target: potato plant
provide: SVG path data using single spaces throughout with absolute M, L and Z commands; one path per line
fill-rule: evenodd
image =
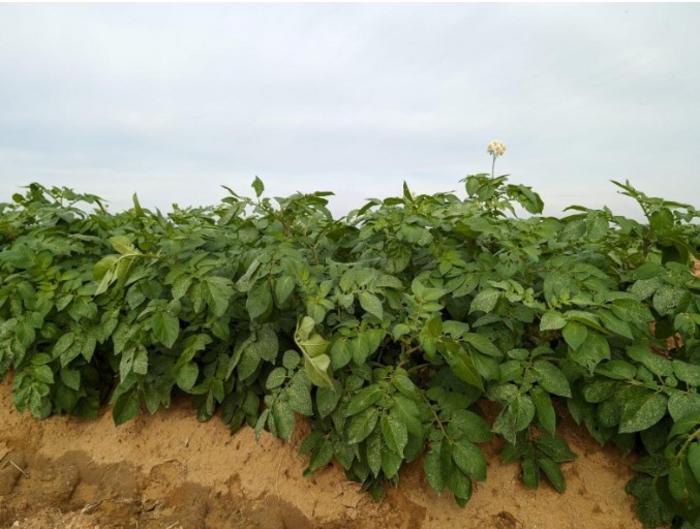
M 130 210 L 111 214 L 99 197 L 33 184 L 0 207 L 0 377 L 11 373 L 15 406 L 41 419 L 57 412 L 93 418 L 108 400 L 117 424 L 169 405 L 174 394 L 188 394 L 201 421 L 218 414 L 234 430 L 245 424 L 288 441 L 300 416 L 312 426 L 301 447 L 311 472 L 335 462 L 377 496 L 387 483 L 397 482 L 402 464 L 422 457 L 427 482 L 438 492 L 448 491 L 463 506 L 488 470 L 480 445 L 496 436 L 504 439 L 503 460 L 519 463 L 523 484 L 535 488 L 543 480 L 560 492 L 567 486 L 560 466 L 576 458 L 556 429 L 566 413 L 599 441 L 639 455 L 627 491 L 637 498 L 637 513 L 646 526 L 700 527 L 700 280 L 692 272 L 700 241 L 699 213 L 691 206 L 646 196 L 627 184 L 616 183 L 622 193 L 639 202 L 645 222 L 575 205 L 561 218 L 543 216 L 541 197 L 528 187 L 508 183 L 507 177 L 478 174 L 465 177 L 466 199 L 451 192 L 417 196 L 404 185 L 402 196 L 371 200 L 342 218 L 332 218 L 324 192 L 269 199 L 259 178 L 253 184 L 255 198 L 242 197 L 231 189 L 217 206 L 173 209 L 167 214 L 142 207 L 135 196 Z M 495 414 L 482 414 L 486 400 Z

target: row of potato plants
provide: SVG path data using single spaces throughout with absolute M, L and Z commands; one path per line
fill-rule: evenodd
M 627 184 L 614 183 L 642 207 L 643 222 L 614 214 L 611 210 L 571 206 L 561 218 L 542 215 L 542 198 L 527 186 L 509 184 L 507 177 L 478 174 L 465 177 L 466 198 L 452 192 L 416 196 L 405 184 L 401 196 L 372 200 L 341 218 L 332 218 L 325 191 L 268 199 L 259 178 L 253 184 L 255 199 L 230 190 L 219 204 L 206 207 L 173 207 L 169 213 L 142 208 L 135 194 L 131 209 L 113 214 L 98 196 L 34 184 L 0 205 L 0 378 L 11 373 L 14 404 L 41 419 L 57 412 L 93 418 L 108 400 L 117 424 L 169 405 L 174 395 L 189 394 L 201 421 L 218 414 L 234 431 L 245 424 L 288 441 L 302 415 L 312 426 L 301 447 L 311 472 L 335 462 L 377 496 L 388 482 L 397 482 L 402 464 L 422 457 L 427 482 L 438 492 L 449 491 L 461 506 L 470 499 L 475 482 L 486 479 L 487 463 L 480 446 L 499 436 L 503 441 L 502 459 L 519 463 L 523 484 L 535 488 L 543 479 L 560 492 L 567 486 L 560 466 L 576 458 L 556 428 L 566 414 L 589 431 L 595 440 L 638 455 L 627 491 L 636 497 L 637 514 L 646 526 L 700 527 L 700 280 L 693 273 L 694 256 L 700 245 L 699 213 L 691 206 L 644 195 Z M 497 404 L 490 421 L 481 409 L 487 400 Z

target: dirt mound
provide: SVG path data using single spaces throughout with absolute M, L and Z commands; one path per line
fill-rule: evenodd
M 489 447 L 488 481 L 479 484 L 465 510 L 457 507 L 448 495 L 440 497 L 430 491 L 418 466 L 410 465 L 402 474 L 399 486 L 388 491 L 386 500 L 378 504 L 345 477 L 341 470 L 332 466 L 309 477 L 303 477 L 304 460 L 295 453 L 302 435 L 299 431 L 290 445 L 266 435 L 257 444 L 249 427 L 233 435 L 218 419 L 200 424 L 186 402 L 118 428 L 113 425 L 109 412 L 92 422 L 57 416 L 40 422 L 13 410 L 8 383 L 0 384 L 0 527 L 31 529 L 204 529 L 303 529 L 320 527 L 334 529 L 453 529 L 640 529 L 631 508 L 631 500 L 622 489 L 630 475 L 627 462 L 613 450 L 599 448 L 584 432 L 568 425 L 563 432 L 580 458 L 564 467 L 569 489 L 561 496 L 545 485 L 532 492 L 519 484 L 517 466 L 500 464 L 494 446 Z

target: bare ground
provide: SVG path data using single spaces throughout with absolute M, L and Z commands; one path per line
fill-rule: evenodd
M 265 434 L 258 444 L 248 427 L 233 435 L 218 419 L 200 424 L 186 402 L 176 403 L 172 408 L 116 428 L 108 411 L 93 422 L 58 416 L 39 422 L 12 407 L 9 383 L 0 384 L 0 528 L 41 529 L 304 529 L 316 528 L 342 529 L 641 529 L 632 511 L 632 502 L 622 489 L 630 476 L 629 460 L 612 449 L 602 449 L 580 429 L 567 424 L 563 433 L 580 458 L 564 467 L 569 488 L 561 496 L 545 484 L 533 492 L 519 483 L 517 465 L 500 464 L 495 446 L 488 446 L 489 466 L 487 481 L 479 484 L 465 510 L 456 506 L 448 494 L 439 497 L 428 488 L 419 466 L 411 465 L 402 472 L 399 487 L 389 489 L 384 502 L 376 503 L 336 467 L 329 467 L 310 477 L 303 477 L 304 460 L 295 453 L 302 436 L 299 431 L 288 445 Z

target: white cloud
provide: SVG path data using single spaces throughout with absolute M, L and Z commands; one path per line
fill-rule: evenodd
M 342 213 L 366 197 L 397 193 L 404 178 L 419 191 L 458 189 L 461 176 L 488 168 L 484 145 L 496 137 L 510 146 L 499 168 L 543 193 L 550 214 L 573 202 L 597 206 L 606 203 L 625 213 L 637 212 L 627 199 L 619 197 L 607 180 L 628 178 L 647 192 L 693 202 L 700 188 L 695 172 L 700 156 L 695 143 L 700 134 L 700 58 L 692 51 L 700 47 L 700 6 L 694 5 L 308 5 L 0 5 L 0 196 L 5 197 L 33 179 L 97 192 L 123 208 L 136 190 L 145 204 L 160 206 L 217 200 L 221 183 L 246 189 L 256 173 L 264 179 L 271 194 L 328 189 L 339 192 L 332 205 Z

